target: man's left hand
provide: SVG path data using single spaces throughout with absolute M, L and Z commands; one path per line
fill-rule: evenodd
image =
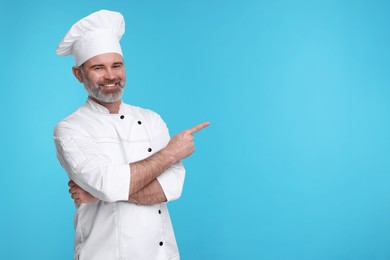
M 84 190 L 75 183 L 74 181 L 70 180 L 68 183 L 69 188 L 70 186 L 69 192 L 71 195 L 72 199 L 73 199 L 75 204 L 79 204 L 86 203 L 96 202 L 98 199 L 91 195 L 91 194 Z

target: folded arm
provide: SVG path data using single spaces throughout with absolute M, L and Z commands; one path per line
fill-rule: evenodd
M 155 179 L 145 187 L 137 192 L 130 195 L 128 201 L 132 203 L 139 204 L 147 205 L 160 203 L 168 201 L 161 186 L 159 182 Z M 75 204 L 88 203 L 95 202 L 99 200 L 89 193 L 78 186 L 74 181 L 70 180 L 68 183 L 69 187 L 70 187 L 69 192 Z
M 170 140 L 165 124 L 163 124 L 164 128 L 162 138 L 155 138 L 163 140 L 158 146 L 163 148 L 158 152 L 143 160 L 125 165 L 111 165 L 103 155 L 96 152 L 100 150 L 95 144 L 84 137 L 80 137 L 73 133 L 68 126 L 57 129 L 55 136 L 58 157 L 61 163 L 67 171 L 70 179 L 74 181 L 68 183 L 71 187 L 69 191 L 76 203 L 86 203 L 101 200 L 110 202 L 127 200 L 130 202 L 142 204 L 151 204 L 158 203 L 175 199 L 180 196 L 182 187 L 184 180 L 184 169 L 180 161 L 193 153 L 194 149 L 194 143 L 192 134 L 202 129 L 208 125 L 207 122 L 184 131 L 176 135 Z M 67 138 L 60 138 L 64 136 Z

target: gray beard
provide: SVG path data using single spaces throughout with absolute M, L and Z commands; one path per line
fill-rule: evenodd
M 106 103 L 112 103 L 121 100 L 122 97 L 125 84 L 125 81 L 123 80 L 119 82 L 120 87 L 118 92 L 106 94 L 102 92 L 102 91 L 97 84 L 95 85 L 91 84 L 89 80 L 85 77 L 84 80 L 84 86 L 89 95 L 99 101 Z

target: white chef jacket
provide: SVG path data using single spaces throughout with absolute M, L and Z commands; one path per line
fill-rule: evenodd
M 141 260 L 180 259 L 179 254 L 169 214 L 166 203 L 150 205 L 140 205 L 127 202 L 130 184 L 130 169 L 129 164 L 146 158 L 165 147 L 170 139 L 167 127 L 159 115 L 152 111 L 132 106 L 122 103 L 118 114 L 110 114 L 106 108 L 88 99 L 87 103 L 57 124 L 54 131 L 54 138 L 58 159 L 70 178 L 82 188 L 100 200 L 94 203 L 80 204 L 77 208 L 74 220 L 75 228 L 75 238 L 74 259 L 87 260 L 125 260 L 130 259 Z M 184 183 L 185 169 L 180 161 L 160 175 L 157 178 L 169 202 L 180 197 Z

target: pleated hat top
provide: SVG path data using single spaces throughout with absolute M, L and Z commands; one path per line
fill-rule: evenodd
M 106 10 L 101 10 L 91 14 L 75 23 L 66 34 L 57 47 L 56 54 L 62 56 L 73 55 L 75 60 L 76 66 L 79 66 L 89 59 L 97 55 L 107 53 L 117 53 L 123 56 L 121 47 L 119 42 L 125 31 L 125 24 L 123 16 L 119 12 L 115 12 Z

